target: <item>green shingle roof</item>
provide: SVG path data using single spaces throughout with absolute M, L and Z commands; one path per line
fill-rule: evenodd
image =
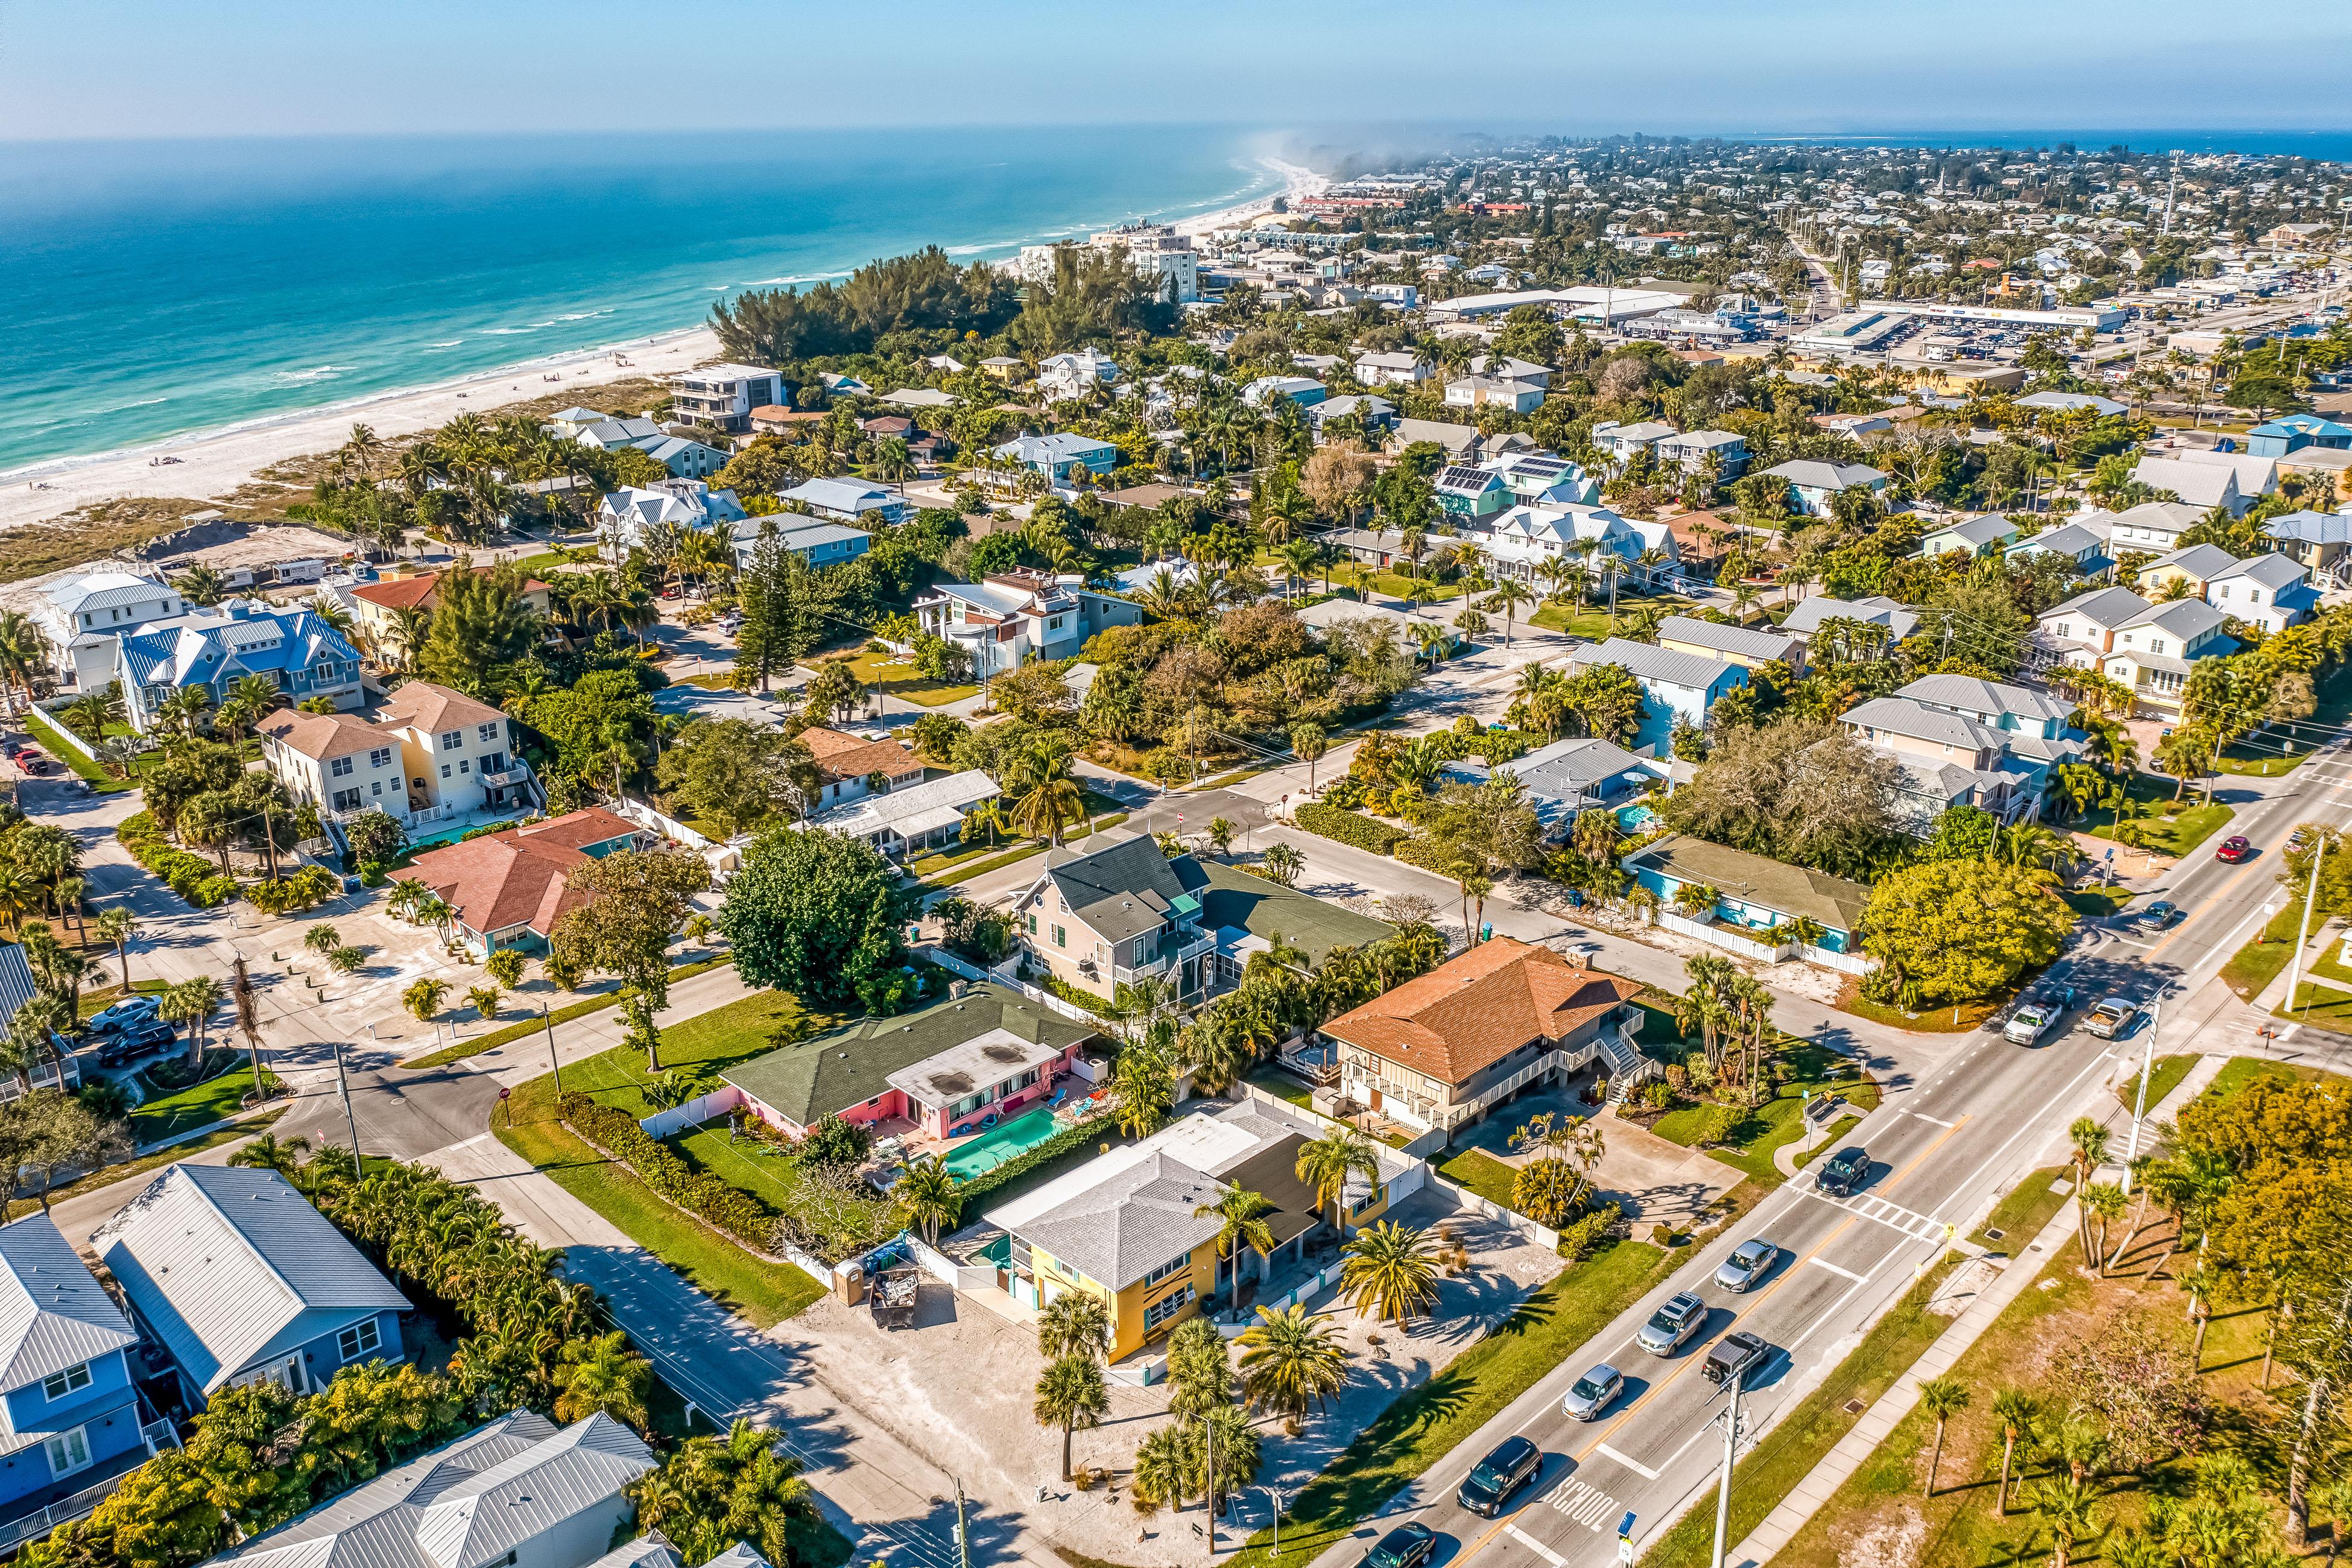
M 1198 923 L 1208 931 L 1234 927 L 1264 939 L 1277 934 L 1307 953 L 1309 963 L 1319 964 L 1335 945 L 1362 946 L 1394 934 L 1394 927 L 1218 861 L 1196 862 L 1189 858 L 1172 863 L 1203 906 Z M 1195 867 L 1206 881 L 1196 883 L 1189 868 Z
M 1002 986 L 981 983 L 967 993 L 916 1013 L 883 1019 L 867 1018 L 725 1069 L 720 1078 L 803 1128 L 830 1113 L 843 1111 L 891 1090 L 887 1077 L 1001 1027 L 1027 1041 L 1064 1048 L 1097 1033 Z

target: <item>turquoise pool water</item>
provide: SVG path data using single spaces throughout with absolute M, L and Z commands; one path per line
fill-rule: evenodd
M 456 842 L 465 834 L 480 826 L 489 826 L 494 827 L 516 826 L 520 821 L 520 817 L 501 823 L 479 824 L 461 822 L 435 832 L 411 839 L 411 853 Z
M 949 1173 L 958 1180 L 966 1180 L 988 1171 L 1048 1140 L 1055 1132 L 1054 1115 L 1040 1106 L 986 1132 L 959 1142 L 942 1162 Z
M 1621 827 L 1631 833 L 1639 833 L 1646 830 L 1655 818 L 1655 814 L 1647 804 L 1636 804 L 1617 808 L 1614 815 Z

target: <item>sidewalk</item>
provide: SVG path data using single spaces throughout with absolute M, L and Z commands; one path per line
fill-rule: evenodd
M 2073 1240 L 2077 1205 L 2070 1199 L 2021 1255 L 2013 1259 L 1858 1422 L 1755 1531 L 1731 1552 L 1727 1560 L 1738 1568 L 1762 1568 L 1859 1468 L 1917 1403 L 1920 1384 L 1943 1375 L 2041 1271 L 2041 1266 Z

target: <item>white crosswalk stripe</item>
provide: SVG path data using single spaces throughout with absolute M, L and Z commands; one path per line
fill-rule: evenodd
M 1916 1241 L 1944 1240 L 1948 1230 L 1946 1224 L 1866 1193 L 1841 1200 L 1811 1189 L 1810 1194 L 1819 1201 L 1842 1208 L 1858 1217 L 1888 1226 Z

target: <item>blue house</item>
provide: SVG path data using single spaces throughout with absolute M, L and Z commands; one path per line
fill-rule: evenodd
M 1717 896 L 1711 908 L 1702 912 L 1698 927 L 1719 929 L 1777 947 L 1783 939 L 1769 933 L 1801 917 L 1815 921 L 1823 930 L 1818 949 L 1832 954 L 1858 953 L 1861 919 L 1871 891 L 1870 887 L 1680 834 L 1668 834 L 1622 859 L 1621 866 L 1638 883 L 1657 895 L 1664 910 L 1675 910 L 1677 895 L 1685 885 L 1707 889 Z
M 2253 427 L 2248 434 L 2248 452 L 2253 457 L 2276 458 L 2307 447 L 2341 450 L 2352 448 L 2352 428 L 2312 414 L 2290 414 Z
M 1097 476 L 1108 473 L 1119 464 L 1120 451 L 1113 443 L 1066 431 L 1047 436 L 1024 436 L 993 448 L 993 457 L 1044 474 L 1056 484 L 1068 481 L 1074 468 L 1082 468 Z
M 256 601 L 236 600 L 219 607 L 153 623 L 117 640 L 113 679 L 121 682 L 130 722 L 142 734 L 152 728 L 157 708 L 177 691 L 203 686 L 217 700 L 240 679 L 255 674 L 270 679 L 292 704 L 323 696 L 345 710 L 362 706 L 360 654 L 335 627 L 307 609 L 281 613 Z
M 1617 664 L 1632 673 L 1643 695 L 1643 715 L 1632 741 L 1635 749 L 1654 748 L 1653 755 L 1667 755 L 1675 728 L 1681 722 L 1704 729 L 1711 705 L 1727 690 L 1749 684 L 1749 670 L 1743 665 L 1612 637 L 1576 662 L 1579 668 L 1603 664 Z
M 128 1356 L 139 1336 L 46 1213 L 0 1227 L 0 1400 L 5 1400 L 7 1422 L 0 1436 L 0 1521 L 17 1520 L 112 1479 L 149 1458 L 152 1450 Z M 14 1542 L 29 1537 L 0 1522 L 0 1538 Z
M 300 1394 L 322 1388 L 344 1364 L 404 1360 L 398 1319 L 411 1305 L 324 1216 L 275 1171 L 183 1163 L 171 1166 L 91 1238 L 101 1258 L 120 1284 L 142 1334 L 169 1353 L 192 1408 L 201 1408 L 218 1388 L 269 1378 Z

